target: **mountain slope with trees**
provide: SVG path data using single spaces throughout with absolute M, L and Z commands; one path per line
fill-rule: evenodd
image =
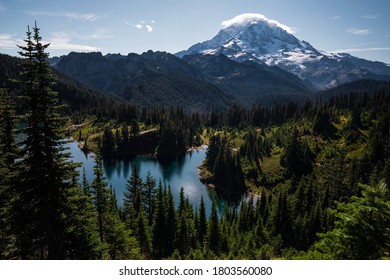
M 235 96 L 239 97 L 240 103 L 246 106 L 251 106 L 251 104 L 259 104 L 271 106 L 276 103 L 284 103 L 288 101 L 295 101 L 299 103 L 303 103 L 312 97 L 313 91 L 307 88 L 298 77 L 285 71 L 278 67 L 270 67 L 266 65 L 249 61 L 239 62 L 233 61 L 223 54 L 217 55 L 198 55 L 192 55 L 184 56 L 183 59 L 201 70 L 206 79 L 219 87 L 226 92 L 230 93 Z
M 131 104 L 117 97 L 107 95 L 91 88 L 81 83 L 58 71 L 53 70 L 53 74 L 55 75 L 55 83 L 53 87 L 59 94 L 58 96 L 60 103 L 68 105 L 67 107 L 61 108 L 61 112 L 71 115 L 77 119 L 77 115 L 84 116 L 89 115 L 93 115 L 108 119 L 116 118 L 120 120 L 133 119 L 137 108 Z M 11 94 L 12 96 L 16 97 L 19 93 L 20 90 L 17 81 L 21 69 L 22 59 L 0 54 L 0 84 L 5 86 Z
M 98 90 L 121 97 L 126 100 L 143 107 L 172 106 L 180 106 L 191 111 L 208 111 L 213 104 L 219 108 L 224 108 L 235 99 L 232 95 L 225 93 L 217 87 L 203 79 L 201 71 L 169 53 L 149 51 L 140 55 L 131 54 L 127 56 L 115 55 L 108 55 L 104 56 L 100 53 L 72 53 L 63 57 L 53 66 L 58 70 Z

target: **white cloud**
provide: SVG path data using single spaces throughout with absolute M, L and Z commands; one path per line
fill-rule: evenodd
M 19 45 L 23 43 L 24 42 L 20 39 L 18 39 L 14 38 L 14 35 L 10 34 L 0 34 L 0 47 L 7 48 L 11 48 L 16 47 L 19 43 Z
M 367 52 L 384 51 L 390 51 L 390 47 L 374 47 L 372 48 L 358 48 L 342 49 L 331 51 L 331 53 L 344 53 L 361 52 Z
M 278 21 L 269 19 L 263 15 L 261 14 L 249 13 L 245 13 L 247 14 L 242 14 L 235 17 L 229 20 L 223 21 L 221 24 L 223 28 L 226 28 L 233 25 L 237 25 L 239 26 L 248 24 L 252 22 L 261 21 L 265 22 L 271 25 L 279 27 L 292 34 L 296 34 L 296 29 L 290 27 L 280 23 Z
M 346 30 L 348 32 L 355 35 L 367 35 L 372 34 L 372 31 L 369 29 L 362 29 L 354 28 L 350 28 Z
M 372 14 L 370 15 L 363 15 L 362 18 L 367 19 L 378 19 L 380 16 L 380 14 Z
M 102 17 L 94 14 L 84 14 L 70 13 L 66 13 L 65 16 L 72 19 L 83 21 L 93 22 L 101 18 Z
M 55 50 L 77 51 L 97 51 L 100 49 L 98 48 L 93 46 L 78 44 L 71 43 L 71 35 L 65 32 L 61 31 L 60 32 L 56 32 L 52 33 L 52 37 L 47 40 L 47 43 L 51 43 L 48 49 L 50 53 L 50 49 Z
M 145 25 L 145 27 L 146 27 L 148 32 L 152 32 L 153 30 L 153 28 L 149 25 Z
M 61 31 L 59 32 L 55 32 L 51 34 L 51 37 L 43 39 L 43 43 L 50 43 L 48 50 L 49 54 L 51 50 L 70 51 L 82 51 L 86 52 L 97 51 L 100 49 L 97 47 L 83 44 L 71 43 L 72 37 L 78 37 L 72 34 Z M 22 46 L 26 43 L 21 39 L 14 37 L 16 35 L 3 33 L 4 34 L 0 34 L 0 47 L 6 49 L 13 49 L 13 48 L 17 49 L 17 44 Z
M 341 19 L 341 16 L 337 15 L 335 16 L 333 16 L 332 19 L 336 20 Z
M 358 47 L 369 46 L 378 45 L 379 42 L 365 42 L 367 43 L 362 43 L 353 45 L 353 47 Z
M 98 29 L 93 32 L 93 33 L 85 35 L 82 35 L 76 32 L 71 32 L 72 36 L 78 39 L 83 40 L 91 40 L 91 39 L 95 40 L 112 38 L 114 36 L 110 35 L 106 29 Z
M 80 21 L 84 21 L 93 22 L 97 20 L 106 17 L 104 16 L 100 16 L 92 13 L 86 14 L 73 13 L 69 12 L 61 13 L 54 12 L 36 11 L 30 11 L 26 13 L 33 16 L 40 16 L 59 17 L 66 17 L 66 18 Z
M 141 20 L 138 24 L 134 25 L 133 25 L 136 29 L 141 30 L 145 28 L 147 32 L 153 32 L 154 28 L 150 25 L 155 24 L 155 22 L 154 20 L 148 21 Z M 126 22 L 127 25 L 132 25 L 128 22 Z

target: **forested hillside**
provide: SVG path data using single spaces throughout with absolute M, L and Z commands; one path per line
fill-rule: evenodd
M 107 95 L 97 91 L 57 71 L 52 71 L 55 76 L 53 89 L 59 92 L 58 97 L 61 103 L 62 104 L 69 105 L 61 109 L 63 114 L 72 115 L 72 117 L 91 115 L 95 115 L 99 117 L 108 119 L 115 118 L 119 120 L 129 119 L 133 117 L 137 108 L 129 103 L 117 97 Z M 7 88 L 8 92 L 15 97 L 19 94 L 20 88 L 17 82 L 21 69 L 22 59 L 0 54 L 0 85 Z
M 60 71 L 93 88 L 119 97 L 143 107 L 160 107 L 179 106 L 188 111 L 195 112 L 202 112 L 210 110 L 213 105 L 223 109 L 234 99 L 233 95 L 226 93 L 211 83 L 203 79 L 201 71 L 193 66 L 169 53 L 148 51 L 140 55 L 131 53 L 127 56 L 115 55 L 108 55 L 104 56 L 100 53 L 72 53 L 63 57 L 53 66 Z

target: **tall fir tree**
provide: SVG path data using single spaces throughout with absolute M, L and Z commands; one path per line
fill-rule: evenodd
M 94 169 L 94 180 L 91 185 L 92 193 L 93 194 L 92 198 L 95 206 L 97 218 L 96 222 L 98 230 L 100 241 L 104 246 L 101 252 L 100 258 L 119 259 L 126 259 L 141 258 L 137 241 L 132 234 L 131 230 L 126 228 L 124 224 L 119 217 L 119 213 L 116 202 L 116 198 L 112 188 L 108 189 L 106 179 L 103 172 L 102 162 L 100 156 L 96 156 L 96 163 Z
M 206 240 L 207 234 L 207 220 L 205 206 L 204 200 L 202 195 L 201 199 L 199 211 L 199 218 L 198 235 L 199 241 L 201 248 L 204 248 Z
M 144 211 L 143 206 L 141 203 L 144 192 L 144 186 L 141 178 L 139 174 L 138 168 L 136 164 L 132 164 L 131 175 L 126 184 L 126 190 L 124 194 L 124 203 L 123 208 L 126 223 L 131 229 L 135 229 L 136 225 L 136 219 L 140 211 Z
M 158 185 L 158 189 L 156 199 L 156 209 L 155 213 L 153 226 L 152 230 L 153 238 L 153 250 L 154 258 L 159 259 L 165 256 L 166 252 L 165 247 L 166 241 L 168 240 L 168 236 L 166 236 L 166 203 L 163 189 L 161 180 Z
M 144 184 L 145 193 L 144 202 L 145 207 L 146 211 L 146 215 L 148 220 L 148 225 L 152 225 L 153 218 L 153 214 L 155 209 L 156 186 L 156 181 L 148 170 Z
M 32 33 L 28 27 L 25 46 L 19 46 L 21 50 L 19 54 L 24 58 L 20 78 L 22 106 L 25 114 L 22 118 L 26 125 L 23 131 L 26 137 L 22 143 L 22 156 L 18 164 L 20 172 L 14 190 L 15 196 L 12 206 L 13 217 L 12 230 L 15 235 L 15 258 L 28 259 L 57 259 L 78 258 L 77 254 L 80 238 L 79 233 L 75 229 L 77 222 L 68 217 L 73 215 L 77 208 L 75 204 L 81 195 L 79 188 L 73 182 L 77 175 L 74 164 L 69 160 L 70 155 L 64 150 L 64 119 L 58 114 L 61 108 L 58 104 L 57 93 L 52 90 L 54 83 L 54 78 L 47 60 L 49 54 L 45 51 L 50 44 L 43 44 L 40 35 L 40 30 L 35 23 Z M 89 242 L 88 251 L 83 252 L 85 257 L 94 258 L 94 248 L 93 241 L 85 236 L 84 240 Z M 93 228 L 85 228 L 82 234 L 92 236 Z M 78 215 L 89 215 L 85 211 Z
M 221 231 L 218 217 L 216 200 L 214 199 L 212 203 L 211 213 L 209 218 L 208 237 L 208 249 L 212 251 L 214 253 L 218 255 L 220 253 L 221 247 Z
M 175 209 L 174 201 L 170 186 L 168 186 L 168 190 L 166 196 L 166 223 L 164 232 L 165 240 L 165 252 L 166 256 L 171 256 L 174 251 L 174 246 L 176 238 L 177 221 L 177 217 Z

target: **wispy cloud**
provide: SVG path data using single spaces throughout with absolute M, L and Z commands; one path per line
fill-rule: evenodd
M 50 43 L 48 50 L 50 53 L 50 50 L 71 51 L 84 51 L 86 52 L 97 51 L 100 49 L 94 46 L 83 44 L 73 43 L 72 40 L 75 37 L 79 37 L 74 34 L 61 31 L 59 32 L 55 32 L 51 34 L 51 36 L 42 41 L 45 43 Z M 4 34 L 0 34 L 0 48 L 10 49 L 17 48 L 17 45 L 23 45 L 25 44 L 23 40 L 15 37 L 17 36 L 13 34 L 2 33 Z
M 4 5 L 0 3 L 0 12 L 3 12 L 7 10 L 7 9 Z
M 367 19 L 378 19 L 380 16 L 380 14 L 370 14 L 368 15 L 363 15 L 362 18 Z
M 148 32 L 152 32 L 153 30 L 152 26 L 148 25 L 145 25 L 145 27 L 146 27 Z
M 59 17 L 64 17 L 73 20 L 92 22 L 93 22 L 97 20 L 105 17 L 106 16 L 102 16 L 91 13 L 84 14 L 67 12 L 61 13 L 54 12 L 38 11 L 28 11 L 27 14 L 34 16 L 40 16 Z
M 95 40 L 112 38 L 113 37 L 111 34 L 110 35 L 106 29 L 96 29 L 96 30 L 89 34 L 84 35 L 76 32 L 74 32 L 68 33 L 72 35 L 72 37 L 82 40 Z
M 11 34 L 10 34 L 4 33 L 6 34 L 0 34 L 0 47 L 5 48 L 15 48 L 19 43 L 19 45 L 23 43 L 24 42 L 20 39 L 15 38 L 15 35 Z
M 148 32 L 153 32 L 154 28 L 153 29 L 152 24 L 155 24 L 155 21 L 153 20 L 148 21 L 142 20 L 140 22 L 136 24 L 132 24 L 128 22 L 126 22 L 126 24 L 134 27 L 139 30 L 147 29 L 145 30 Z
M 348 32 L 354 35 L 367 35 L 372 34 L 372 31 L 369 29 L 362 29 L 354 28 L 350 28 L 346 30 Z
M 84 14 L 70 13 L 66 13 L 65 16 L 69 18 L 75 19 L 76 20 L 80 20 L 84 21 L 93 22 L 103 17 L 93 14 Z
M 390 47 L 374 47 L 370 48 L 357 48 L 341 49 L 335 50 L 330 52 L 333 53 L 344 53 L 361 52 L 368 52 L 385 51 L 390 51 Z
M 354 44 L 353 47 L 357 47 L 370 46 L 378 45 L 380 43 L 378 42 L 365 42 L 367 43 Z
M 341 19 L 341 16 L 337 15 L 335 16 L 333 16 L 332 19 L 335 20 Z
M 99 49 L 100 48 L 88 45 L 87 45 L 71 43 L 71 38 L 72 36 L 68 33 L 62 31 L 58 32 L 55 32 L 51 34 L 52 36 L 47 40 L 50 44 L 49 49 L 55 50 L 76 51 L 98 51 Z

